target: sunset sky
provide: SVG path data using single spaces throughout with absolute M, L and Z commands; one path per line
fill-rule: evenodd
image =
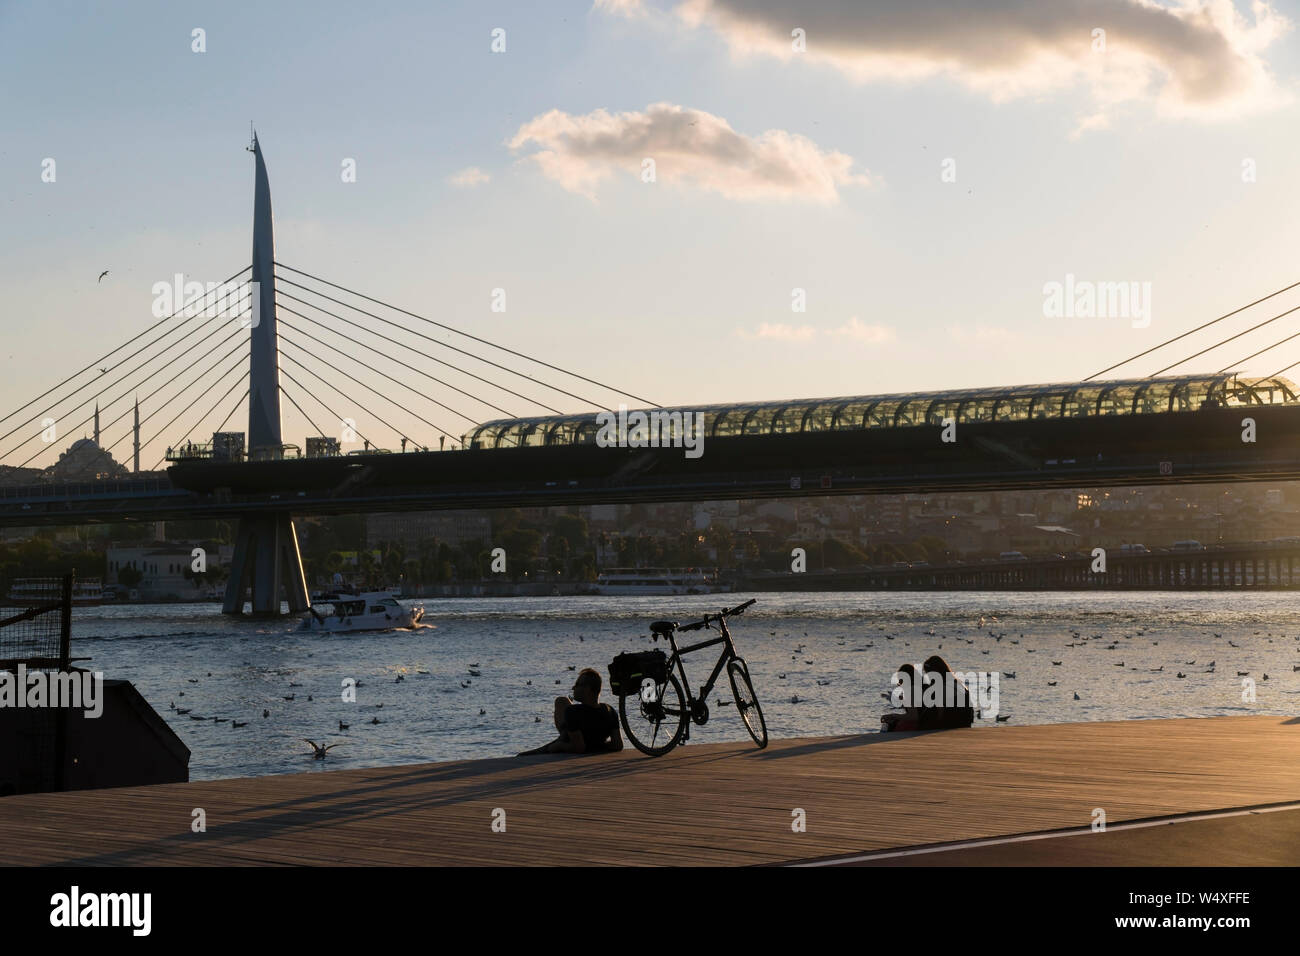
M 253 121 L 270 171 L 280 261 L 667 406 L 1075 380 L 1300 278 L 1300 126 L 1297 105 L 1299 3 L 950 0 L 610 0 L 533 3 L 0 3 L 0 280 L 5 291 L 0 409 L 7 413 L 150 325 L 153 285 L 177 274 L 219 281 L 250 261 L 254 162 L 245 150 Z M 1044 315 L 1044 286 L 1075 281 L 1150 283 L 1151 321 Z M 1178 370 L 1217 370 L 1300 328 L 1300 312 Z M 1226 334 L 1300 303 L 1300 288 L 1223 325 Z M 1300 360 L 1300 339 L 1243 366 L 1260 375 Z M 1217 339 L 1203 337 L 1122 370 L 1149 373 Z M 480 420 L 502 416 L 449 394 L 429 393 Z M 394 365 L 381 373 L 349 369 L 393 397 Z M 286 404 L 285 439 L 300 442 L 309 426 Z M 394 416 L 398 429 L 432 443 L 428 428 Z M 505 289 L 506 311 L 491 311 L 493 289 Z M 41 180 L 47 158 L 56 161 L 56 181 Z M 342 179 L 344 161 L 355 160 L 356 182 Z M 206 52 L 192 50 L 194 29 L 202 29 Z M 64 436 L 33 464 L 50 464 Z M 35 430 L 0 441 L 0 454 Z M 807 311 L 791 310 L 801 288 Z

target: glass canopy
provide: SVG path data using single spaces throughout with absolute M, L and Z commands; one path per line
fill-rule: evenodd
M 1285 378 L 1241 378 L 1234 374 L 1222 374 L 959 390 L 909 395 L 885 395 L 764 402 L 641 410 L 648 416 L 660 413 L 667 433 L 669 415 L 680 430 L 682 412 L 701 414 L 706 439 L 819 431 L 938 426 L 951 417 L 959 424 L 1195 411 L 1200 408 L 1300 404 L 1296 385 Z M 600 427 L 594 411 L 581 414 L 498 420 L 482 424 L 463 436 L 464 448 L 491 448 L 595 444 Z

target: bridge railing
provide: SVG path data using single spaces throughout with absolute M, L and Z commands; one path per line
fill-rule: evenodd
M 85 482 L 52 482 L 24 485 L 0 486 L 0 500 L 35 500 L 56 498 L 60 499 L 113 496 L 145 496 L 176 491 L 168 478 L 164 477 L 145 478 L 131 478 L 109 479 Z

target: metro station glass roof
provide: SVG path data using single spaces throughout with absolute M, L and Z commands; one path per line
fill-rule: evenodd
M 894 394 L 640 410 L 645 412 L 702 413 L 706 438 L 942 425 L 943 419 L 952 418 L 958 423 L 1025 421 L 1039 419 L 1151 414 L 1192 411 L 1202 408 L 1300 404 L 1297 386 L 1285 377 L 1247 378 L 1232 373 L 959 390 L 914 394 Z M 464 448 L 536 447 L 594 443 L 600 428 L 595 410 L 581 414 L 498 420 L 482 424 L 463 436 Z

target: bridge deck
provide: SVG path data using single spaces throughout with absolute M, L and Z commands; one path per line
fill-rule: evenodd
M 752 864 L 800 861 L 879 850 L 1090 825 L 1094 808 L 1105 808 L 1109 824 L 1149 817 L 1300 801 L 1300 718 L 1230 717 L 970 729 L 933 733 L 780 740 L 761 753 L 743 743 L 687 746 L 654 761 L 630 750 L 617 755 L 483 760 L 283 775 L 0 799 L 0 839 L 6 863 L 87 865 L 178 864 Z M 1212 836 L 1183 842 L 1179 863 L 1283 862 L 1265 838 L 1242 842 L 1243 827 L 1275 828 L 1298 815 L 1276 812 L 1200 829 Z M 1036 843 L 1033 862 L 1110 862 L 1118 858 L 1089 835 Z M 1154 858 L 1175 828 L 1135 831 Z M 190 832 L 193 809 L 206 811 L 207 833 Z M 807 832 L 791 832 L 792 809 L 806 810 Z M 495 808 L 506 811 L 506 833 L 492 832 Z M 1300 863 L 1300 847 L 1291 844 L 1285 862 Z M 1132 846 L 1112 830 L 1107 845 Z

